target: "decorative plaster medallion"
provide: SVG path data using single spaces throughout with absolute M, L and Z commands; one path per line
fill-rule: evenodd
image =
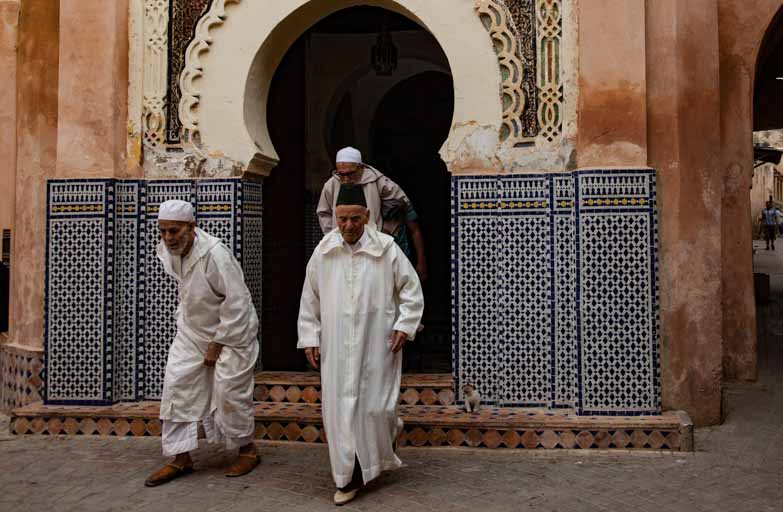
M 503 123 L 500 134 L 501 141 L 509 141 L 515 145 L 534 141 L 536 135 L 551 143 L 562 133 L 563 117 L 563 91 L 561 70 L 562 0 L 475 0 L 475 7 L 484 25 L 490 33 L 497 53 L 502 79 L 501 97 L 503 104 Z
M 197 23 L 208 10 L 213 0 L 171 0 L 171 7 L 169 37 L 169 60 L 167 110 L 167 131 L 166 135 L 167 143 L 175 144 L 180 142 L 181 132 L 181 125 L 177 106 L 179 105 L 181 94 L 179 83 L 180 75 L 185 66 L 185 52 L 189 44 L 193 40 Z
M 523 116 L 528 104 L 523 85 L 526 64 L 522 55 L 519 37 L 511 13 L 503 0 L 475 0 L 475 7 L 485 28 L 489 31 L 493 41 L 493 45 L 498 57 L 502 81 L 501 86 L 501 95 L 503 110 L 503 124 L 500 131 L 500 141 L 508 141 L 516 144 L 534 142 L 534 137 L 523 133 Z
M 199 138 L 198 115 L 198 106 L 200 99 L 200 92 L 194 81 L 203 75 L 203 68 L 200 58 L 201 54 L 208 51 L 210 46 L 213 41 L 209 31 L 214 27 L 220 25 L 225 21 L 226 15 L 225 7 L 231 3 L 239 3 L 241 0 L 214 0 L 208 12 L 201 18 L 196 26 L 194 38 L 188 46 L 184 58 L 185 66 L 180 78 L 179 83 L 182 96 L 179 103 L 179 117 L 182 124 L 182 141 L 197 143 Z
M 144 6 L 144 32 L 143 83 L 142 120 L 143 140 L 145 145 L 152 146 L 158 146 L 165 143 L 167 82 L 168 56 L 168 36 L 169 0 L 146 0 Z
M 536 0 L 536 9 L 538 21 L 538 82 L 539 96 L 538 119 L 540 130 L 540 135 L 551 142 L 562 132 L 562 125 L 563 89 L 561 77 L 561 47 L 562 25 L 562 9 L 561 0 Z

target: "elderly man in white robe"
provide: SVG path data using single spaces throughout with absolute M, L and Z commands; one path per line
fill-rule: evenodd
M 414 339 L 424 308 L 422 289 L 416 271 L 392 237 L 379 232 L 370 226 L 364 193 L 360 187 L 343 184 L 339 190 L 336 209 L 337 228 L 326 235 L 315 250 L 308 264 L 302 294 L 298 324 L 298 348 L 303 349 L 310 364 L 321 368 L 322 412 L 328 443 L 333 480 L 338 488 L 334 496 L 335 505 L 343 505 L 353 499 L 360 488 L 384 471 L 399 468 L 401 463 L 392 446 L 403 425 L 397 411 L 401 375 L 401 351 L 406 342 Z
M 384 222 L 382 213 L 384 204 L 391 202 L 406 205 L 405 227 L 410 235 L 416 254 L 415 268 L 421 280 L 426 282 L 428 274 L 423 234 L 416 214 L 408 197 L 399 185 L 370 165 L 362 162 L 362 153 L 353 147 L 347 147 L 338 151 L 336 157 L 336 168 L 323 186 L 316 211 L 322 231 L 326 235 L 336 227 L 336 201 L 341 184 L 355 184 L 363 190 L 368 211 L 369 224 L 381 232 Z
M 253 401 L 254 369 L 258 353 L 258 318 L 239 263 L 228 248 L 217 239 L 196 226 L 193 206 L 186 201 L 173 200 L 162 203 L 159 210 L 158 222 L 161 239 L 156 251 L 165 271 L 178 282 L 179 303 L 176 313 L 177 333 L 169 350 L 160 409 L 163 454 L 175 459 L 153 473 L 144 483 L 148 486 L 157 486 L 194 471 L 190 452 L 198 448 L 198 422 L 202 423 L 208 442 L 223 443 L 227 449 L 239 448 L 238 457 L 228 469 L 226 476 L 240 476 L 248 473 L 261 462 L 253 439 L 254 429 Z

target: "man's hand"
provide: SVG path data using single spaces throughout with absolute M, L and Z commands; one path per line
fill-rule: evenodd
M 402 349 L 404 345 L 407 340 L 407 335 L 403 332 L 394 330 L 390 339 L 391 348 L 392 352 L 396 354 L 398 352 Z
M 220 355 L 224 345 L 219 344 L 215 342 L 210 342 L 207 349 L 207 352 L 204 358 L 204 366 L 209 367 L 214 367 Z
M 319 369 L 320 351 L 319 347 L 309 347 L 304 349 L 306 357 L 308 361 L 313 368 Z

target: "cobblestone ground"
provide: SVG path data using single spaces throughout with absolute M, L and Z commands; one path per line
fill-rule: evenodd
M 783 273 L 783 248 L 778 255 L 761 251 L 755 256 L 758 269 L 772 274 L 773 302 L 760 308 L 760 380 L 754 384 L 730 386 L 726 391 L 726 421 L 722 426 L 697 430 L 695 454 L 540 452 L 401 448 L 400 455 L 407 467 L 383 476 L 343 510 L 389 510 L 574 511 L 783 511 L 783 340 Z M 238 479 L 224 478 L 221 469 L 231 460 L 229 455 L 207 447 L 196 453 L 197 473 L 155 489 L 143 488 L 143 479 L 162 461 L 157 438 L 113 439 L 66 437 L 31 437 L 0 440 L 0 511 L 48 510 L 71 511 L 147 510 L 152 511 L 302 511 L 335 510 L 331 502 L 333 491 L 325 446 L 260 444 L 263 463 L 252 475 Z

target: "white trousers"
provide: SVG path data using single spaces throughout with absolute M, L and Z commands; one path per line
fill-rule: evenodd
M 192 451 L 198 448 L 198 422 L 178 422 L 162 420 L 162 450 L 164 456 L 173 456 Z M 253 442 L 253 435 L 238 438 L 226 436 L 215 424 L 213 415 L 209 415 L 201 420 L 208 443 L 224 443 L 226 449 L 234 449 Z

